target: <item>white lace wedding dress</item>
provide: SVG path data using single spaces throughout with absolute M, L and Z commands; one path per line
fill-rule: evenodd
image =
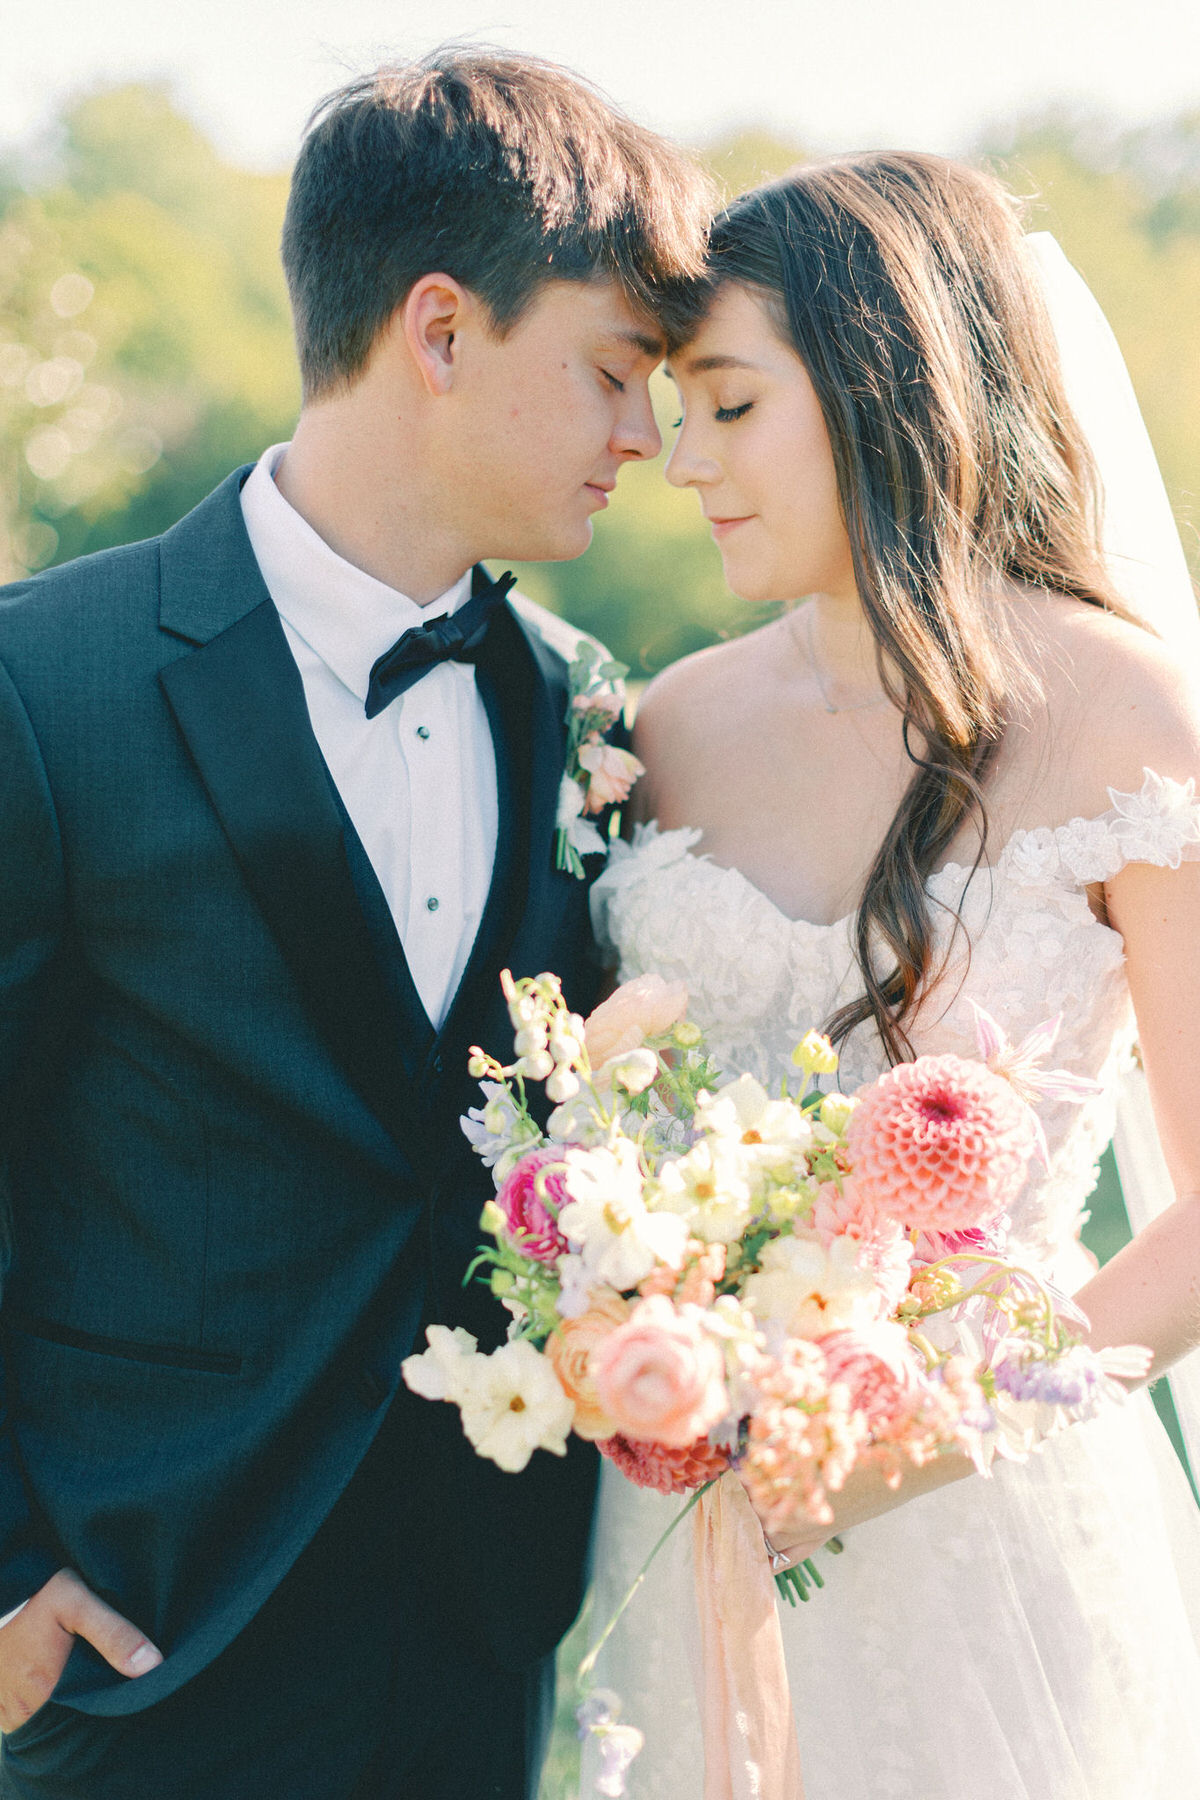
M 1031 1462 L 953 1484 L 848 1533 L 843 1557 L 820 1556 L 828 1587 L 808 1605 L 783 1610 L 783 1630 L 807 1800 L 1189 1800 L 1200 1793 L 1200 1514 L 1147 1395 L 1052 1440 Z M 1059 1012 L 1063 1023 L 1053 1062 L 1104 1083 L 1104 1094 L 1082 1106 L 1044 1106 L 1051 1162 L 1014 1207 L 1014 1255 L 1074 1291 L 1091 1271 L 1077 1239 L 1099 1156 L 1112 1134 L 1114 1083 L 1132 1054 L 1133 1024 L 1119 936 L 1092 915 L 1084 890 L 1133 860 L 1171 866 L 1200 855 L 1200 805 L 1188 788 L 1148 773 L 1139 794 L 1115 794 L 1104 816 L 1015 833 L 990 871 L 948 866 L 929 881 L 944 944 L 960 911 L 971 946 L 969 969 L 960 932 L 946 973 L 913 1034 L 917 1051 L 974 1053 L 973 997 L 1015 1038 Z M 598 927 L 619 954 L 622 980 L 649 969 L 688 982 L 693 1011 L 725 1067 L 777 1084 L 798 1038 L 858 991 L 849 919 L 824 927 L 788 918 L 742 875 L 695 854 L 699 832 L 647 828 L 615 852 L 594 893 Z M 704 1782 L 690 1664 L 695 1635 L 690 1531 L 686 1525 L 668 1544 L 610 1644 L 598 1677 L 623 1695 L 624 1717 L 643 1728 L 648 1743 L 629 1776 L 632 1800 L 699 1800 Z M 598 1524 L 594 1621 L 606 1620 L 657 1536 L 683 1503 L 634 1488 L 606 1465 Z M 885 1067 L 878 1041 L 860 1029 L 843 1048 L 842 1081 L 850 1089 Z

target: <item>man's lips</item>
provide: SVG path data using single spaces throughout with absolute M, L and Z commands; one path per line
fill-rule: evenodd
M 598 507 L 605 508 L 608 504 L 608 496 L 614 489 L 616 481 L 604 483 L 598 482 L 588 482 L 584 484 L 586 490 L 595 497 Z

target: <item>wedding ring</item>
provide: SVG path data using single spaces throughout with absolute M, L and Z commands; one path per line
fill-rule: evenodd
M 776 1548 L 769 1537 L 764 1533 L 764 1541 L 770 1560 L 770 1566 L 773 1573 L 777 1574 L 789 1569 L 791 1562 L 790 1553 Z

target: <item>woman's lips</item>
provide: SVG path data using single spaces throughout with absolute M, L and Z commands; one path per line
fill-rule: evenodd
M 748 522 L 752 515 L 741 517 L 709 520 L 714 539 L 720 540 L 742 524 Z

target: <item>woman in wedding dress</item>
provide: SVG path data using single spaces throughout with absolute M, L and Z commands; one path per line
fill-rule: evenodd
M 1120 598 L 1103 548 L 1093 460 L 1071 409 L 1038 274 L 1010 198 L 992 179 L 935 157 L 889 154 L 811 167 L 736 202 L 718 222 L 696 330 L 670 357 L 685 410 L 668 477 L 698 494 L 734 592 L 752 602 L 807 600 L 767 625 L 673 666 L 647 689 L 637 723 L 640 825 L 595 887 L 595 913 L 627 979 L 648 969 L 685 980 L 719 1062 L 776 1086 L 809 1025 L 833 1032 L 847 1090 L 922 1052 L 975 1054 L 974 1000 L 1014 1039 L 1061 1013 L 1054 1063 L 1101 1084 L 1085 1105 L 1042 1105 L 1050 1156 L 1012 1209 L 1010 1251 L 1084 1306 L 1097 1344 L 1143 1342 L 1162 1370 L 1200 1340 L 1200 713 L 1181 658 Z M 820 1555 L 826 1590 L 781 1618 L 807 1800 L 1180 1800 L 1200 1792 L 1200 1515 L 1145 1391 L 984 1480 L 957 1453 L 911 1473 L 893 1493 L 875 1475 L 852 1476 L 834 1508 L 844 1556 Z M 689 1532 L 673 1536 L 610 1642 L 601 1670 L 648 1741 L 628 1780 L 635 1800 L 699 1800 L 705 1784 L 688 1651 L 695 1633 Z M 1176 1202 L 1098 1274 L 1078 1238 L 1136 1032 Z M 680 1502 L 636 1489 L 606 1468 L 598 1530 L 595 1618 L 604 1620 Z M 820 1540 L 800 1518 L 775 1540 L 802 1557 Z

